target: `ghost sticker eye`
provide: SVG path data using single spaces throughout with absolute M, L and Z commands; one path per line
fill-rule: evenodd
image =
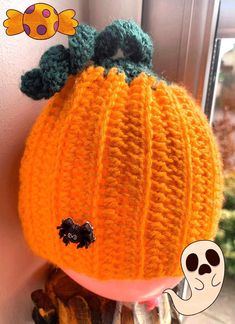
M 215 250 L 211 249 L 208 249 L 205 254 L 206 256 L 207 261 L 208 261 L 211 266 L 218 266 L 220 262 L 220 259 L 218 254 Z
M 190 271 L 196 271 L 196 270 L 198 266 L 198 258 L 196 254 L 194 253 L 190 253 L 192 254 L 189 254 L 186 260 L 186 266 L 189 272 Z

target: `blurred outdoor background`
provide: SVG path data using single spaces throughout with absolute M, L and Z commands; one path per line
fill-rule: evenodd
M 235 277 L 235 39 L 221 39 L 220 56 L 220 65 L 218 71 L 216 86 L 215 90 L 216 94 L 214 108 L 213 128 L 217 138 L 222 156 L 224 168 L 225 188 L 225 197 L 219 231 L 217 235 L 217 242 L 223 250 L 225 256 L 227 277 L 228 276 L 232 278 Z

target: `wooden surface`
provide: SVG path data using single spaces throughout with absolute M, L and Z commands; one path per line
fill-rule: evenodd
M 33 292 L 31 297 L 35 305 L 32 316 L 36 324 L 137 324 L 160 324 L 157 308 L 150 312 L 146 310 L 145 305 L 135 304 L 124 304 L 107 299 L 92 293 L 79 285 L 75 282 L 59 269 L 53 267 L 50 271 L 46 281 L 44 290 L 40 289 Z M 172 320 L 171 315 L 170 306 L 167 298 L 162 300 L 165 311 L 160 311 L 161 317 L 161 323 L 167 324 L 174 323 L 179 323 Z

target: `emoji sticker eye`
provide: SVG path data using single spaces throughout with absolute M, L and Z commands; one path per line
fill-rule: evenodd
M 215 266 L 219 265 L 220 261 L 219 255 L 218 254 L 215 250 L 211 249 L 208 249 L 206 252 L 206 258 L 210 265 Z
M 73 235 L 73 239 L 76 240 L 77 240 L 77 235 Z
M 186 266 L 188 270 L 189 271 L 191 272 L 196 270 L 198 266 L 198 258 L 196 254 L 192 253 L 190 254 L 189 254 L 186 260 Z
M 71 239 L 72 238 L 72 234 L 70 233 L 68 233 L 68 238 Z

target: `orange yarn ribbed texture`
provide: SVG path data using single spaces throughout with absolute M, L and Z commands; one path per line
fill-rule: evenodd
M 105 76 L 103 67 L 90 67 L 78 75 L 71 77 L 61 92 L 55 95 L 48 103 L 36 122 L 27 141 L 20 172 L 20 193 L 19 210 L 26 239 L 33 251 L 58 266 L 76 271 L 98 279 L 148 279 L 166 276 L 176 276 L 181 274 L 180 263 L 180 256 L 184 248 L 193 241 L 213 238 L 216 233 L 222 199 L 222 179 L 220 159 L 214 138 L 205 116 L 183 88 L 176 85 L 169 85 L 143 73 L 137 77 L 128 85 L 125 81 L 125 75 L 120 73 L 114 68 Z M 56 228 L 66 217 L 70 217 L 80 225 L 87 221 L 92 223 L 97 241 L 87 249 L 78 249 L 72 244 L 66 247 L 60 239 Z

